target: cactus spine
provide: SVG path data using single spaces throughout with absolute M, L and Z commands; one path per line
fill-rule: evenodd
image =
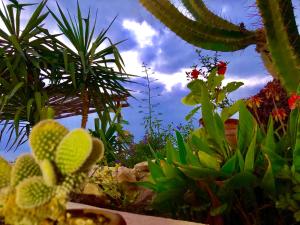
M 256 45 L 256 50 L 260 53 L 266 67 L 273 77 L 279 78 L 288 91 L 295 91 L 300 81 L 300 41 L 291 0 L 256 0 L 262 19 L 264 27 L 254 31 L 250 31 L 242 27 L 235 25 L 216 15 L 208 9 L 202 0 L 181 0 L 184 5 L 193 16 L 194 20 L 189 19 L 167 0 L 140 0 L 143 6 L 148 10 L 163 23 L 184 40 L 198 47 L 210 50 L 221 51 L 234 51 L 246 48 L 251 45 Z

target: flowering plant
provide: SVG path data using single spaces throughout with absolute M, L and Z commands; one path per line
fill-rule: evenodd
M 190 81 L 187 86 L 190 90 L 190 93 L 182 99 L 182 103 L 187 105 L 196 106 L 188 115 L 185 119 L 189 119 L 200 109 L 202 102 L 202 98 L 201 93 L 204 86 L 208 91 L 210 101 L 213 103 L 214 109 L 220 108 L 224 108 L 224 107 L 229 105 L 228 94 L 238 89 L 238 88 L 244 84 L 241 82 L 231 82 L 224 85 L 222 83 L 224 79 L 227 68 L 227 63 L 222 61 L 218 61 L 208 67 L 197 69 L 197 66 L 194 66 L 191 72 L 186 72 L 187 77 Z

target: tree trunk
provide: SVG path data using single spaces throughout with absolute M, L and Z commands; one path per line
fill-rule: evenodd
M 88 119 L 88 115 L 90 104 L 90 100 L 87 88 L 84 88 L 84 89 L 81 94 L 82 102 L 82 115 L 81 128 L 84 128 L 85 130 L 87 123 Z

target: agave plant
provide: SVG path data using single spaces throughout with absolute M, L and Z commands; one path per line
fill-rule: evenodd
M 290 91 L 296 91 L 298 85 L 300 81 L 299 58 L 299 50 L 300 40 L 292 3 L 292 0 L 280 0 L 276 1 L 270 0 L 256 0 L 256 4 L 259 10 L 263 23 L 263 27 L 254 31 L 246 29 L 243 23 L 239 24 L 234 24 L 218 16 L 207 8 L 203 0 L 180 0 L 193 17 L 193 20 L 183 14 L 168 0 L 140 0 L 141 3 L 156 17 L 179 36 L 183 39 L 195 46 L 210 50 L 221 51 L 234 51 L 246 48 L 251 45 L 256 45 L 256 51 L 260 53 L 266 67 L 272 76 L 280 79 L 285 87 Z
M 49 10 L 51 14 L 57 22 L 61 31 L 70 42 L 75 51 L 69 46 L 63 44 L 65 69 L 71 75 L 67 78 L 68 88 L 70 91 L 72 86 L 74 91 L 79 91 L 82 99 L 82 127 L 86 127 L 88 116 L 88 111 L 91 101 L 99 112 L 107 102 L 109 106 L 113 106 L 113 102 L 112 95 L 123 96 L 128 96 L 129 92 L 123 87 L 122 83 L 128 81 L 128 75 L 124 73 L 123 61 L 116 46 L 120 43 L 113 43 L 106 35 L 112 23 L 98 34 L 94 36 L 96 24 L 97 15 L 91 27 L 91 17 L 90 10 L 86 18 L 83 17 L 80 7 L 77 1 L 77 18 L 73 20 L 70 14 L 68 19 L 65 12 L 64 13 L 58 3 L 57 5 L 61 19 L 50 8 Z M 109 46 L 101 49 L 102 44 L 109 42 Z M 113 69 L 114 65 L 118 70 L 118 72 Z

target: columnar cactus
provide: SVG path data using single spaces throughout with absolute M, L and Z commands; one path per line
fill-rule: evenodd
M 93 164 L 103 157 L 104 152 L 104 148 L 103 144 L 100 140 L 92 138 L 88 132 L 82 129 L 76 129 L 70 132 L 64 127 L 55 121 L 51 120 L 44 120 L 35 126 L 32 131 L 29 138 L 33 156 L 27 154 L 19 157 L 11 169 L 10 164 L 0 157 L 0 199 L 4 199 L 0 204 L 5 206 L 0 211 L 7 220 L 7 224 L 13 224 L 21 218 L 24 218 L 28 221 L 32 221 L 28 224 L 40 224 L 31 222 L 33 221 L 41 220 L 47 218 L 56 219 L 58 215 L 56 209 L 54 217 L 48 209 L 53 203 L 57 209 L 57 204 L 61 204 L 60 208 L 64 209 L 68 194 L 75 188 L 79 187 L 85 179 L 87 173 Z M 6 190 L 1 192 L 2 187 Z M 3 198 L 1 195 L 8 195 Z
M 234 51 L 246 48 L 251 45 L 256 45 L 256 50 L 260 53 L 266 67 L 275 78 L 279 78 L 288 91 L 295 91 L 300 81 L 300 40 L 292 4 L 292 0 L 256 0 L 257 6 L 260 12 L 264 26 L 263 28 L 252 31 L 245 29 L 244 24 L 236 25 L 219 17 L 208 9 L 202 0 L 180 0 L 195 19 L 190 19 L 184 15 L 168 0 L 140 0 L 144 7 L 148 10 L 163 23 L 184 40 L 198 47 L 210 50 L 221 51 Z

